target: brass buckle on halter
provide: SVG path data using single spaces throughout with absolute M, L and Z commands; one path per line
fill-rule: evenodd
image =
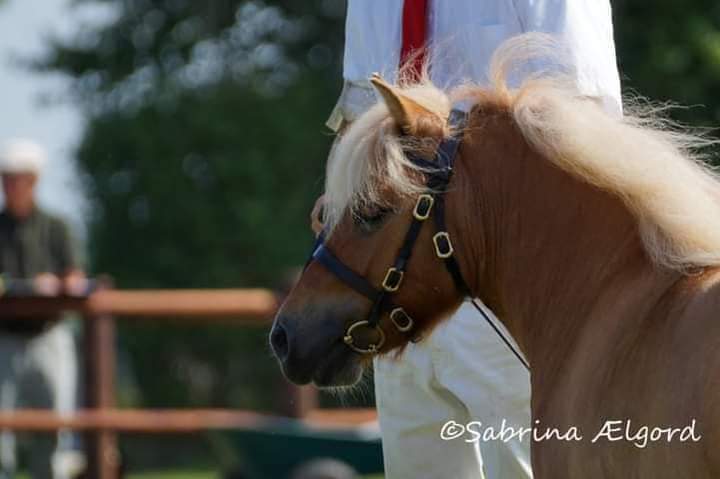
M 405 312 L 403 308 L 397 307 L 390 312 L 390 318 L 393 323 L 398 330 L 402 332 L 407 332 L 411 330 L 414 326 L 414 322 L 412 318 Z
M 436 254 L 439 258 L 444 259 L 451 257 L 454 253 L 454 249 L 448 233 L 443 231 L 441 231 L 433 236 L 433 242 Z
M 420 221 L 424 221 L 429 218 L 434 204 L 434 197 L 428 194 L 422 194 L 418 199 L 414 208 L 413 213 L 414 218 Z
M 343 342 L 351 349 L 361 354 L 376 354 L 385 343 L 385 335 L 382 329 L 377 325 L 370 327 L 370 323 L 365 320 L 363 321 L 359 321 L 351 325 L 347 330 L 343 338 Z M 366 347 L 358 346 L 352 333 L 357 329 L 365 327 L 374 330 L 377 335 L 377 341 L 369 343 Z
M 396 292 L 399 288 L 402 282 L 404 276 L 404 272 L 397 269 L 391 266 L 388 270 L 382 283 L 382 287 L 385 291 L 390 292 Z

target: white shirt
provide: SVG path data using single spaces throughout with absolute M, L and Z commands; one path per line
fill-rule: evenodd
M 448 88 L 467 80 L 482 84 L 486 83 L 490 60 L 495 49 L 505 40 L 522 33 L 533 31 L 551 33 L 566 47 L 576 71 L 578 86 L 584 94 L 600 97 L 610 112 L 621 114 L 622 105 L 613 34 L 611 5 L 607 0 L 429 0 L 428 38 L 431 62 L 431 78 L 438 87 Z M 368 81 L 373 72 L 380 72 L 387 79 L 394 79 L 397 73 L 401 48 L 403 0 L 348 0 L 344 65 L 345 86 L 339 102 L 328 123 L 335 130 L 343 120 L 352 121 L 377 100 Z

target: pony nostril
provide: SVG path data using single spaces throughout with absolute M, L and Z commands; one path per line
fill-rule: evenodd
M 271 333 L 270 342 L 274 352 L 277 357 L 283 362 L 287 357 L 289 352 L 289 345 L 288 336 L 286 330 L 280 325 L 276 325 L 273 329 Z

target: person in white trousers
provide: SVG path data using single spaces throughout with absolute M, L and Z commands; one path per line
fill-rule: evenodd
M 491 328 L 466 302 L 454 315 L 420 343 L 410 345 L 398 359 L 381 357 L 374 360 L 376 397 L 382 436 L 387 479 L 511 479 L 532 477 L 529 440 L 466 442 L 462 440 L 445 441 L 439 436 L 443 425 L 452 419 L 460 424 L 479 420 L 484 427 L 500 428 L 504 420 L 507 427 L 530 427 L 530 374 Z M 408 11 L 420 4 L 425 16 L 430 77 L 437 86 L 448 88 L 468 80 L 485 84 L 492 52 L 505 40 L 524 32 L 545 32 L 555 35 L 573 64 L 577 84 L 583 93 L 598 98 L 611 114 L 622 115 L 622 105 L 613 34 L 610 0 L 348 0 L 343 92 L 328 122 L 330 128 L 339 133 L 377 100 L 368 80 L 374 72 L 379 72 L 387 79 L 396 78 L 401 58 L 401 45 L 406 39 Z M 317 215 L 321 199 L 313 214 L 315 230 L 319 227 Z

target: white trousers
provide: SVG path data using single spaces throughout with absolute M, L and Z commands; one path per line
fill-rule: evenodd
M 531 427 L 529 373 L 470 303 L 464 303 L 457 312 L 420 343 L 410 345 L 400 358 L 378 358 L 375 362 L 375 385 L 387 479 L 520 479 L 532 477 L 530 461 L 530 440 L 498 440 L 464 442 L 475 437 L 469 433 L 455 440 L 441 440 L 441 430 L 446 422 L 452 420 L 464 425 L 472 421 L 480 421 L 483 428 L 490 427 L 499 430 L 504 420 L 508 427 L 522 428 Z
M 77 357 L 72 335 L 67 326 L 60 323 L 39 334 L 28 337 L 4 333 L 0 335 L 0 410 L 9 411 L 19 408 L 29 408 L 52 409 L 59 413 L 72 413 L 76 408 L 77 384 Z M 30 472 L 34 479 L 64 479 L 69 476 L 56 465 L 62 463 L 62 455 L 73 449 L 73 437 L 69 431 L 61 431 L 55 436 L 32 434 L 30 445 Z M 15 434 L 11 431 L 1 431 L 0 436 L 0 471 L 10 475 L 14 474 L 17 467 Z

